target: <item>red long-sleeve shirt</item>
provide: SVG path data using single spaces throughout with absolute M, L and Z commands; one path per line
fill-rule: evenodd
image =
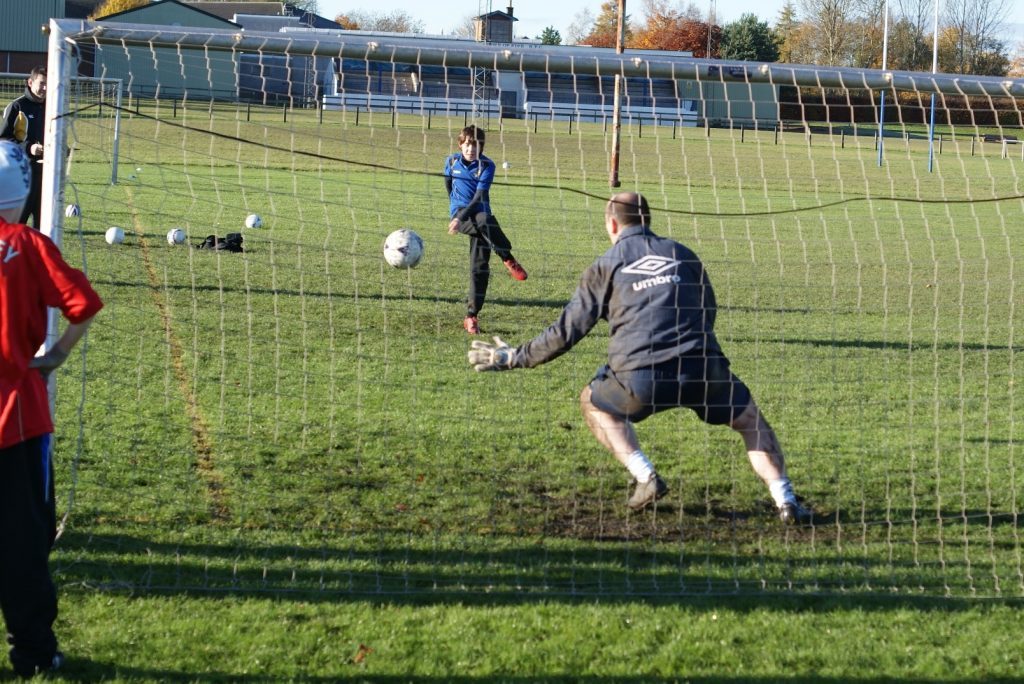
M 79 323 L 92 317 L 102 308 L 103 303 L 82 272 L 68 265 L 53 242 L 41 233 L 20 224 L 9 224 L 0 219 L 0 448 L 7 448 L 21 442 L 53 431 L 45 381 L 37 370 L 29 368 L 29 363 L 46 338 L 47 306 L 59 308 L 70 322 Z

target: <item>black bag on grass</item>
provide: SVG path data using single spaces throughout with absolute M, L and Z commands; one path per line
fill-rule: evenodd
M 239 253 L 244 251 L 242 246 L 243 238 L 242 233 L 228 233 L 222 239 L 215 235 L 208 235 L 201 244 L 196 245 L 197 249 L 208 249 L 233 252 Z

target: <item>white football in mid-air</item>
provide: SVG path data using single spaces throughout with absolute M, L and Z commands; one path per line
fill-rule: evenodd
M 507 169 L 511 168 L 511 164 L 507 161 L 504 161 L 502 164 L 502 168 L 505 169 Z
M 174 228 L 167 233 L 166 238 L 169 245 L 179 245 L 184 243 L 186 239 L 186 232 L 180 228 Z
M 109 227 L 105 233 L 105 239 L 108 244 L 121 244 L 124 239 L 124 231 L 121 227 L 114 226 Z
M 424 252 L 424 244 L 422 239 L 414 230 L 404 228 L 395 231 L 388 235 L 385 241 L 383 251 L 385 260 L 391 267 L 406 269 L 414 268 L 420 261 Z
M 67 205 L 65 209 L 65 216 L 69 218 L 79 216 L 81 212 L 79 205 L 73 203 Z
M 257 229 L 261 228 L 263 224 L 263 220 L 259 214 L 251 214 L 246 217 L 245 224 L 245 228 Z

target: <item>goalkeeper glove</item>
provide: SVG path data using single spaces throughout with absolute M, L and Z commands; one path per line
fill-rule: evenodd
M 13 131 L 15 140 L 20 143 L 24 143 L 27 138 L 28 120 L 26 116 L 23 112 L 19 111 L 16 118 Z
M 477 340 L 471 341 L 471 348 L 468 354 L 469 362 L 477 372 L 487 371 L 499 371 L 511 369 L 511 365 L 516 349 L 511 347 L 495 335 L 493 344 Z
M 30 361 L 29 367 L 38 369 L 45 379 L 51 374 L 50 373 L 64 363 L 68 356 L 68 354 L 60 349 L 57 345 L 55 345 L 41 356 L 37 356 Z

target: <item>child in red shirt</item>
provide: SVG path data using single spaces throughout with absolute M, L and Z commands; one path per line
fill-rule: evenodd
M 56 535 L 51 436 L 53 429 L 46 383 L 47 376 L 62 364 L 103 305 L 83 273 L 68 265 L 50 238 L 17 222 L 30 189 L 31 169 L 22 149 L 9 141 L 0 141 L 0 603 L 11 646 L 9 656 L 16 673 L 24 677 L 59 668 L 63 661 L 52 627 L 57 615 L 57 598 L 47 562 Z M 47 307 L 59 308 L 69 324 L 62 336 L 44 355 L 34 356 L 46 339 Z

